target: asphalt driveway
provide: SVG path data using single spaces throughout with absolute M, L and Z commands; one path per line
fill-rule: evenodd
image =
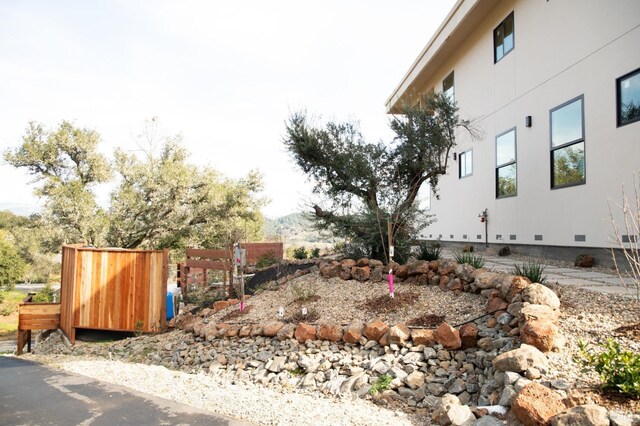
M 28 361 L 12 357 L 0 356 L 0 425 L 179 425 L 249 425 L 250 423 L 228 418 L 167 400 L 136 392 L 121 386 L 101 382 L 93 379 L 56 370 Z

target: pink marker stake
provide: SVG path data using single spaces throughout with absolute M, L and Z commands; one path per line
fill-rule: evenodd
M 240 304 L 240 311 L 243 312 L 245 307 L 244 305 L 244 301 L 241 301 Z
M 393 272 L 391 268 L 389 271 L 388 277 L 390 296 L 392 298 L 394 298 L 394 283 Z

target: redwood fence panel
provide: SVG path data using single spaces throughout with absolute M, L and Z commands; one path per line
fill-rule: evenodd
M 60 327 L 73 343 L 75 339 L 76 328 L 127 331 L 155 332 L 164 328 L 166 320 L 166 294 L 168 267 L 168 250 L 132 250 L 82 247 L 77 246 L 63 246 L 61 290 L 61 312 Z

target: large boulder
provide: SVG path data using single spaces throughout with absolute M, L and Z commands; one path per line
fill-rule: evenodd
M 404 345 L 411 335 L 411 330 L 404 324 L 400 323 L 395 325 L 389 329 L 389 343 L 396 344 Z
M 520 328 L 520 337 L 524 343 L 534 346 L 544 352 L 548 352 L 552 350 L 556 336 L 558 335 L 558 328 L 554 323 L 547 319 L 541 319 L 528 321 Z
M 493 359 L 492 363 L 494 368 L 499 371 L 523 372 L 532 367 L 546 371 L 548 368 L 548 361 L 546 356 L 540 350 L 533 346 L 526 344 L 522 344 L 519 348 L 500 354 Z
M 519 317 L 520 321 L 527 322 L 525 321 L 540 320 L 548 320 L 554 322 L 556 321 L 559 315 L 559 311 L 553 309 L 547 305 L 531 304 L 525 303 L 520 310 L 517 316 Z
M 370 280 L 369 279 L 371 274 L 371 270 L 368 266 L 358 267 L 359 266 L 355 266 L 351 268 L 351 274 L 353 278 L 357 280 L 362 282 Z
M 462 345 L 459 331 L 451 326 L 445 322 L 444 322 L 436 329 L 435 334 L 436 341 L 448 350 L 452 350 L 459 349 Z
M 317 333 L 317 339 L 324 340 L 336 342 L 342 339 L 343 333 L 343 329 L 339 324 L 333 323 L 323 323 L 318 326 Z
M 502 288 L 503 294 L 509 302 L 514 299 L 513 298 L 531 284 L 531 282 L 528 278 L 520 276 L 514 276 L 506 292 Z
M 262 325 L 263 333 L 264 336 L 269 337 L 275 337 L 279 331 L 283 328 L 285 324 L 279 321 L 272 321 Z
M 455 260 L 447 259 L 443 259 L 439 261 L 439 262 L 437 271 L 438 275 L 443 276 L 451 274 L 455 272 L 458 265 L 458 264 Z
M 553 417 L 566 409 L 559 394 L 542 385 L 537 382 L 533 382 L 524 386 L 513 401 L 511 407 L 513 412 L 518 420 L 525 426 L 531 426 L 548 425 Z
M 432 416 L 432 419 L 439 424 L 443 425 L 470 426 L 474 423 L 476 419 L 471 410 L 468 406 L 462 404 L 457 396 L 450 394 L 445 394 L 438 402 Z
M 472 323 L 468 323 L 461 326 L 459 330 L 460 337 L 462 344 L 462 348 L 468 348 L 477 346 L 478 334 L 478 328 Z
M 291 339 L 293 338 L 295 333 L 296 325 L 291 323 L 287 323 L 289 324 L 286 324 L 278 331 L 276 336 L 278 340 L 282 341 L 286 340 Z
M 495 278 L 499 277 L 499 273 L 487 271 L 483 269 L 477 269 L 474 273 L 475 280 L 474 282 L 475 286 L 481 289 L 485 289 L 494 288 L 495 284 L 494 282 Z
M 399 278 L 405 279 L 408 277 L 409 271 L 409 265 L 404 264 L 406 265 L 398 265 L 397 267 L 393 268 L 394 274 Z
M 370 262 L 368 258 L 361 258 L 356 261 L 356 265 L 354 266 L 361 267 L 366 267 L 370 266 Z
M 356 266 L 356 261 L 352 259 L 343 259 L 341 262 L 342 266 L 350 269 L 351 268 L 354 266 Z
M 363 325 L 359 323 L 353 323 L 345 327 L 343 335 L 343 339 L 346 343 L 350 343 L 354 344 L 359 342 L 362 336 Z
M 299 323 L 295 331 L 294 336 L 300 343 L 304 343 L 309 340 L 314 340 L 316 337 L 316 327 L 305 323 Z
M 610 423 L 607 410 L 606 408 L 593 404 L 587 404 L 589 405 L 584 405 L 572 407 L 565 411 L 555 416 L 551 421 L 551 426 L 572 426 L 576 425 L 587 426 L 609 426 Z
M 363 332 L 364 336 L 370 340 L 379 341 L 386 332 L 388 331 L 389 327 L 387 324 L 378 319 L 374 319 L 365 325 Z
M 413 262 L 408 265 L 408 276 L 414 276 L 419 275 L 426 274 L 430 271 L 430 266 L 428 261 L 415 261 L 417 262 Z
M 523 301 L 533 304 L 539 304 L 546 305 L 555 310 L 559 309 L 560 303 L 558 296 L 550 289 L 541 284 L 533 283 L 522 290 L 522 297 Z
M 414 346 L 421 345 L 429 346 L 430 347 L 436 344 L 435 330 L 427 329 L 412 329 L 411 332 L 411 336 Z
M 473 281 L 474 277 L 473 278 L 473 273 L 476 269 L 474 267 L 468 264 L 458 264 L 455 269 L 455 274 L 459 279 L 465 283 L 469 283 Z

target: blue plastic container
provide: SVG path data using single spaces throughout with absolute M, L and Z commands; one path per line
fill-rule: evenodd
M 172 289 L 167 292 L 166 313 L 166 317 L 167 321 L 172 319 L 177 315 L 178 301 L 177 294 L 174 293 Z

